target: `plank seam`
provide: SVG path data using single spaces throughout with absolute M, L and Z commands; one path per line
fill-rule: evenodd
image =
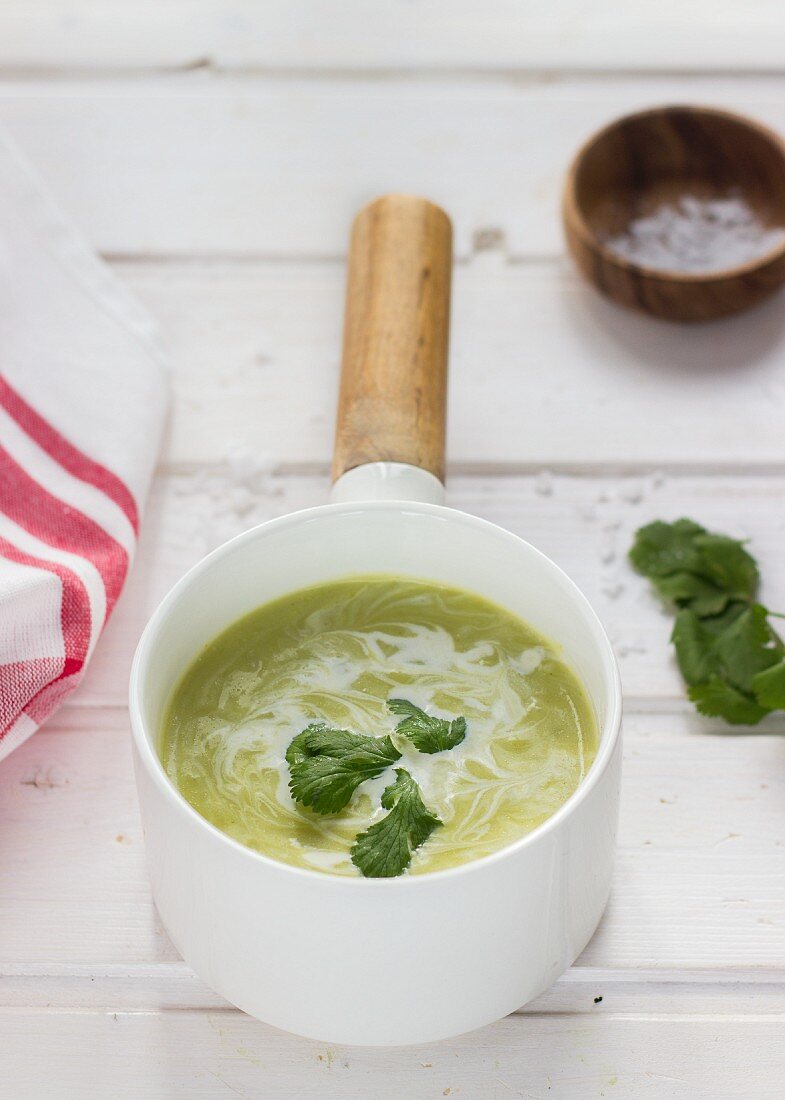
M 568 969 L 551 988 L 569 985 L 593 985 L 597 983 L 633 984 L 637 983 L 662 985 L 683 984 L 715 986 L 720 985 L 785 985 L 785 966 L 694 967 L 597 967 L 578 964 Z M 179 960 L 118 963 L 87 962 L 67 963 L 0 963 L 0 981 L 7 979 L 41 980 L 72 979 L 144 980 L 157 975 L 200 982 L 199 978 L 184 961 Z
M 545 471 L 556 476 L 580 478 L 630 478 L 656 474 L 677 478 L 699 477 L 785 478 L 785 461 L 739 462 L 659 462 L 644 461 L 584 462 L 566 461 L 553 458 L 535 462 L 525 461 L 505 463 L 466 460 L 448 463 L 447 488 L 449 494 L 451 478 L 482 479 L 509 479 L 517 477 L 532 477 Z M 271 465 L 265 472 L 274 477 L 295 479 L 319 477 L 325 479 L 325 495 L 327 490 L 330 468 L 328 462 L 286 462 Z M 231 473 L 226 464 L 218 461 L 164 461 L 160 463 L 156 472 L 159 477 L 201 475 L 208 473 Z
M 551 85 L 580 80 L 599 83 L 647 78 L 653 80 L 683 79 L 695 82 L 716 79 L 743 82 L 752 78 L 777 79 L 785 75 L 785 67 L 773 63 L 734 65 L 664 65 L 642 63 L 635 67 L 621 65 L 565 64 L 559 62 L 500 66 L 461 64 L 380 65 L 376 66 L 315 64 L 309 66 L 226 63 L 205 55 L 170 64 L 89 65 L 19 64 L 7 62 L 0 67 L 0 81 L 63 84 L 88 80 L 100 83 L 145 81 L 153 78 L 197 82 L 209 88 L 209 81 L 237 80 L 278 82 L 345 83 L 360 81 L 397 84 L 411 82 L 435 84 L 464 81 L 480 84 Z

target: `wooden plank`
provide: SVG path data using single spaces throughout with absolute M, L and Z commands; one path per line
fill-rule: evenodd
M 754 966 L 785 973 L 785 781 L 782 764 L 785 741 L 782 736 L 735 737 L 704 731 L 701 722 L 686 715 L 638 715 L 626 719 L 625 769 L 616 876 L 610 906 L 598 932 L 577 965 L 595 970 L 741 968 L 740 981 Z M 104 968 L 111 964 L 115 977 L 131 964 L 172 963 L 178 959 L 157 919 L 150 898 L 130 760 L 129 739 L 112 712 L 107 730 L 102 709 L 85 709 L 80 728 L 58 729 L 58 718 L 8 758 L 0 771 L 0 934 L 3 965 L 14 980 L 45 978 L 52 964 L 83 968 L 51 971 L 54 977 L 107 980 Z M 173 988 L 165 973 L 162 995 Z M 186 1004 L 201 995 L 191 989 Z
M 595 128 L 621 113 L 657 102 L 700 101 L 744 109 L 785 131 L 785 107 L 778 78 L 755 77 L 747 79 L 634 76 L 610 80 L 525 81 L 326 79 L 227 78 L 216 81 L 197 73 L 185 77 L 139 81 L 5 82 L 0 89 L 0 115 L 96 248 L 114 254 L 217 254 L 332 257 L 344 255 L 350 219 L 363 202 L 388 190 L 419 192 L 443 204 L 455 220 L 457 254 L 470 256 L 476 240 L 503 239 L 509 255 L 522 259 L 561 253 L 558 199 L 564 174 L 574 152 Z
M 190 1097 L 297 1097 L 304 1100 L 377 1096 L 432 1100 L 448 1097 L 502 1099 L 509 1096 L 571 1100 L 576 1097 L 673 1098 L 736 1100 L 740 1097 L 780 1098 L 785 1055 L 782 1039 L 783 1015 L 715 1016 L 626 1015 L 509 1017 L 490 1027 L 452 1041 L 409 1048 L 363 1048 L 335 1047 L 290 1036 L 262 1025 L 239 1013 L 174 1011 L 162 1013 L 19 1011 L 2 1014 L 0 1078 L 19 1096 L 44 1096 L 57 1100 L 83 1097 L 88 1073 L 91 1093 L 120 1100 L 154 1100 L 181 1092 Z
M 448 500 L 453 506 L 490 520 L 531 541 L 560 564 L 585 591 L 606 626 L 619 658 L 627 701 L 637 707 L 679 709 L 690 713 L 668 643 L 672 619 L 650 594 L 647 583 L 632 572 L 625 558 L 636 528 L 655 518 L 693 517 L 713 529 L 749 538 L 765 579 L 764 598 L 773 609 L 785 609 L 785 573 L 782 568 L 781 549 L 785 532 L 785 478 L 780 476 L 746 477 L 637 475 L 623 478 L 540 474 L 502 477 L 453 477 L 448 484 Z M 192 473 L 172 473 L 156 480 L 146 516 L 138 558 L 126 592 L 102 640 L 77 699 L 81 705 L 125 705 L 130 658 L 145 622 L 166 591 L 182 573 L 215 546 L 258 522 L 327 500 L 328 476 L 277 476 L 266 463 L 241 454 L 227 464 Z M 697 728 L 718 729 L 717 725 L 692 716 Z
M 30 0 L 22 5 L 6 5 L 0 14 L 0 64 L 8 68 L 85 69 L 208 67 L 212 70 L 240 68 L 384 70 L 463 69 L 473 70 L 548 71 L 561 68 L 596 70 L 666 69 L 781 69 L 785 43 L 780 9 L 774 0 L 760 0 L 742 7 L 728 0 L 694 0 L 688 5 L 637 0 L 620 5 L 607 1 L 587 5 L 577 0 L 562 0 L 558 5 L 532 0 L 524 6 L 512 0 L 491 0 L 480 7 L 468 0 L 422 0 L 416 5 L 400 0 L 384 4 L 369 20 L 362 0 L 333 0 L 328 9 L 307 0 L 265 0 L 264 5 L 249 5 L 236 0 L 171 0 L 166 4 L 121 0 L 110 5 L 84 0 Z
M 4 961 L 32 960 L 127 963 L 177 959 L 176 954 L 158 920 L 149 897 L 139 819 L 132 774 L 129 735 L 124 731 L 99 733 L 95 730 L 36 736 L 6 758 L 0 771 L 0 939 Z
M 500 254 L 484 254 L 456 270 L 453 302 L 448 457 L 452 468 L 493 470 L 527 467 L 640 469 L 661 466 L 783 468 L 782 425 L 785 406 L 785 335 L 781 297 L 742 317 L 708 326 L 671 326 L 627 312 L 601 299 L 567 266 L 505 264 Z M 242 461 L 326 469 L 331 455 L 338 380 L 344 278 L 343 265 L 218 264 L 119 264 L 117 270 L 158 319 L 173 360 L 174 405 L 165 461 L 179 465 L 219 461 L 232 454 Z

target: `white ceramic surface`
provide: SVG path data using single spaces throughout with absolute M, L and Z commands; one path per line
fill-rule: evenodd
M 280 1028 L 333 1043 L 395 1045 L 442 1039 L 479 1027 L 511 1012 L 544 990 L 573 962 L 595 930 L 608 898 L 619 801 L 621 692 L 616 663 L 606 635 L 585 598 L 560 569 L 528 543 L 483 520 L 427 502 L 345 502 L 299 512 L 256 527 L 214 551 L 175 586 L 153 616 L 139 644 L 131 676 L 130 702 L 137 779 L 154 897 L 167 931 L 187 962 L 218 992 L 247 1012 Z M 245 848 L 210 825 L 185 802 L 164 773 L 156 750 L 164 709 L 175 683 L 199 650 L 224 628 L 252 608 L 299 587 L 352 574 L 395 573 L 456 584 L 501 603 L 563 646 L 563 654 L 583 679 L 595 708 L 601 733 L 599 752 L 585 781 L 552 818 L 522 840 L 481 860 L 438 873 L 388 880 L 342 878 L 284 865 Z

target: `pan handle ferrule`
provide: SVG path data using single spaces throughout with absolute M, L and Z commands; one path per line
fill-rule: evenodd
M 377 461 L 356 466 L 343 473 L 333 484 L 331 499 L 333 503 L 344 503 L 378 501 L 394 501 L 444 504 L 444 486 L 436 476 L 423 468 L 408 463 Z

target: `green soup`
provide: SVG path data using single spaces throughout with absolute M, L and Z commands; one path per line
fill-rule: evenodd
M 362 783 L 343 812 L 323 816 L 294 803 L 289 793 L 285 752 L 293 737 L 316 720 L 360 734 L 391 735 L 402 756 L 396 766 L 405 768 L 419 784 L 425 804 L 443 823 L 414 854 L 408 874 L 436 871 L 482 857 L 517 840 L 551 816 L 576 789 L 594 758 L 597 742 L 596 723 L 586 692 L 553 645 L 516 616 L 483 598 L 452 587 L 390 576 L 367 576 L 310 587 L 264 605 L 230 627 L 202 651 L 175 690 L 162 731 L 162 758 L 168 774 L 190 804 L 206 819 L 238 841 L 274 859 L 300 867 L 342 875 L 359 875 L 348 854 L 357 835 L 385 814 L 379 799 L 393 772 Z M 399 720 L 387 710 L 387 701 L 396 695 L 442 717 L 466 716 L 467 735 L 458 747 L 432 755 L 419 753 L 394 731 Z

